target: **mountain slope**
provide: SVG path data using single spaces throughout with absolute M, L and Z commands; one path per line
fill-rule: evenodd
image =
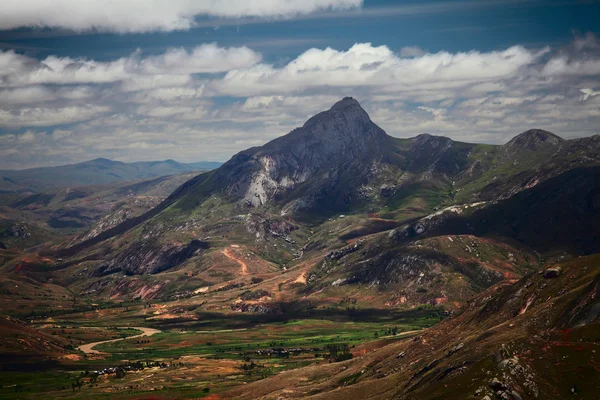
M 541 273 L 528 275 L 515 284 L 502 283 L 491 288 L 474 299 L 455 316 L 438 324 L 416 337 L 389 345 L 365 356 L 341 363 L 315 366 L 280 374 L 275 377 L 238 388 L 226 394 L 230 398 L 248 398 L 275 399 L 282 395 L 286 398 L 335 399 L 358 398 L 381 399 L 556 399 L 561 398 L 596 399 L 600 384 L 599 360 L 600 340 L 600 257 L 596 255 L 580 258 L 551 267 Z
M 56 242 L 61 237 L 76 234 L 83 236 L 79 240 L 88 239 L 127 220 L 138 216 L 157 206 L 175 189 L 199 173 L 192 172 L 131 182 L 117 182 L 111 184 L 53 188 L 40 193 L 20 197 L 6 206 L 0 206 L 0 241 L 11 247 L 29 247 L 52 239 Z M 80 234 L 89 228 L 93 228 L 84 235 Z
M 597 218 L 596 194 L 600 137 L 565 141 L 546 131 L 532 130 L 524 132 L 504 146 L 463 143 L 425 134 L 409 139 L 392 138 L 374 124 L 356 100 L 347 97 L 288 134 L 261 146 L 240 152 L 220 168 L 195 177 L 179 187 L 158 207 L 57 252 L 57 256 L 86 258 L 98 253 L 102 255 L 89 265 L 88 276 L 95 279 L 92 286 L 108 285 L 117 272 L 146 276 L 145 281 L 169 294 L 177 290 L 168 274 L 196 273 L 198 287 L 237 281 L 234 273 L 210 274 L 201 272 L 231 246 L 246 248 L 249 255 L 286 270 L 301 266 L 306 287 L 290 287 L 290 298 L 329 293 L 335 298 L 366 283 L 390 281 L 388 285 L 377 286 L 379 302 L 396 304 L 405 297 L 409 303 L 459 303 L 502 279 L 514 279 L 538 265 L 541 253 L 559 249 L 576 255 L 595 251 L 594 235 L 589 235 Z M 419 240 L 437 237 L 450 236 L 489 247 L 487 258 L 460 255 L 442 240 L 430 241 L 427 250 L 420 248 Z M 323 263 L 328 254 L 364 238 L 365 249 L 324 268 Z M 575 218 L 587 227 L 568 225 Z M 411 282 L 411 289 L 403 293 L 402 283 Z M 472 258 L 469 268 L 461 267 L 465 258 Z M 452 282 L 451 290 L 445 291 L 443 282 Z M 569 204 L 580 205 L 572 213 Z M 541 234 L 536 233 L 536 226 L 542 227 Z
M 513 238 L 543 253 L 564 251 L 580 255 L 600 252 L 600 242 L 596 233 L 600 222 L 600 166 L 575 168 L 518 193 L 510 198 L 468 209 L 457 207 L 451 208 L 415 222 L 394 233 L 398 241 L 411 241 L 416 238 L 438 236 L 448 234 L 473 234 L 479 236 L 488 236 L 493 235 Z

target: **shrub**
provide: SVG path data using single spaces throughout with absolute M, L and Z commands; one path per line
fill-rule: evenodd
M 330 361 L 337 362 L 351 359 L 354 357 L 350 351 L 348 344 L 329 344 L 324 347 L 329 352 L 328 357 Z

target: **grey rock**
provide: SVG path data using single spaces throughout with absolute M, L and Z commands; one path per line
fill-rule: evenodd
M 519 393 L 513 390 L 511 393 L 512 397 L 513 400 L 523 400 Z
M 546 269 L 544 272 L 544 278 L 549 279 L 556 278 L 560 275 L 561 271 L 561 268 L 559 267 L 553 267 Z

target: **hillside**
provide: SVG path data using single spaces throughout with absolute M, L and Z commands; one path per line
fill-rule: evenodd
M 514 281 L 548 263 L 598 252 L 596 229 L 599 221 L 598 186 L 599 137 L 563 140 L 544 130 L 525 131 L 503 146 L 461 143 L 425 134 L 409 139 L 394 139 L 378 128 L 355 100 L 348 97 L 293 131 L 263 146 L 242 151 L 218 169 L 194 177 L 177 188 L 166 200 L 146 195 L 162 185 L 163 178 L 112 189 L 101 196 L 99 205 L 114 201 L 112 211 L 98 209 L 95 226 L 57 247 L 35 249 L 55 264 L 52 268 L 33 259 L 27 266 L 46 271 L 41 283 L 48 280 L 94 302 L 110 299 L 167 302 L 166 310 L 176 321 L 181 302 L 196 312 L 210 312 L 282 315 L 292 312 L 309 313 L 321 310 L 360 310 L 433 306 L 456 311 L 477 294 L 505 281 Z M 59 195 L 44 205 L 38 197 L 21 199 L 23 211 L 54 216 L 68 208 L 72 217 L 82 201 L 90 211 L 89 196 L 66 201 L 67 195 Z M 25 254 L 7 257 L 1 272 L 11 278 Z M 38 243 L 49 236 L 49 231 L 35 231 Z M 32 308 L 25 304 L 20 312 L 26 315 Z
M 354 360 L 334 364 L 314 366 L 281 374 L 276 377 L 237 389 L 227 394 L 227 398 L 262 398 L 267 399 L 286 398 L 335 399 L 358 398 L 381 399 L 535 399 L 566 398 L 595 399 L 600 388 L 600 373 L 597 356 L 600 346 L 600 305 L 599 301 L 600 257 L 594 255 L 559 264 L 529 275 L 514 284 L 504 283 L 494 286 L 473 299 L 454 317 L 440 323 L 416 337 L 383 347 L 377 351 Z
M 200 172 L 188 173 L 134 181 L 117 182 L 111 184 L 53 188 L 40 193 L 20 196 L 6 205 L 0 207 L 0 240 L 5 246 L 26 248 L 49 241 L 57 242 L 73 235 L 89 238 L 124 221 L 140 215 L 160 204 L 175 189 Z

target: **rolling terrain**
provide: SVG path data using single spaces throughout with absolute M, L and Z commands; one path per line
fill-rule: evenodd
M 10 207 L 43 222 L 30 232 L 18 227 L 0 252 L 0 313 L 28 322 L 27 329 L 55 337 L 65 354 L 50 346 L 42 355 L 54 365 L 89 373 L 74 381 L 74 375 L 54 375 L 69 382 L 86 382 L 82 392 L 53 382 L 49 390 L 55 398 L 115 396 L 132 399 L 151 392 L 159 398 L 194 398 L 213 395 L 225 398 L 453 398 L 493 399 L 560 398 L 574 394 L 585 400 L 598 389 L 597 343 L 599 254 L 600 198 L 600 136 L 567 140 L 540 129 L 526 130 L 504 145 L 471 144 L 426 134 L 403 140 L 386 135 L 353 98 L 345 98 L 288 134 L 261 146 L 242 151 L 218 168 L 208 172 L 94 187 L 52 189 L 16 200 Z M 81 335 L 81 330 L 144 326 L 162 331 L 152 336 L 97 345 L 99 353 L 84 354 L 76 349 L 84 341 L 68 342 L 61 326 L 91 343 L 102 341 Z M 89 376 L 90 369 L 128 367 L 126 376 Z M 74 230 L 67 240 L 51 240 L 56 229 Z M 44 392 L 31 386 L 30 396 Z M 5 386 L 0 396 L 10 396 Z M 131 367 L 143 361 L 145 368 Z
M 173 160 L 127 163 L 101 158 L 85 162 L 55 167 L 43 167 L 28 169 L 6 170 L 0 170 L 0 193 L 4 194 L 17 193 L 35 193 L 42 192 L 48 189 L 59 187 L 74 187 L 88 185 L 99 185 L 124 181 L 131 181 L 203 170 L 209 170 L 220 166 L 219 162 L 202 162 L 187 164 L 177 162 Z
M 335 399 L 358 398 L 381 399 L 445 399 L 452 398 L 475 399 L 530 399 L 569 398 L 592 399 L 598 394 L 600 372 L 598 363 L 600 310 L 598 302 L 600 272 L 598 255 L 578 258 L 526 276 L 516 283 L 508 282 L 499 283 L 474 298 L 455 316 L 442 322 L 411 339 L 386 346 L 366 356 L 341 363 L 315 366 L 281 374 L 276 377 L 237 389 L 227 394 L 224 398 L 294 398 Z

